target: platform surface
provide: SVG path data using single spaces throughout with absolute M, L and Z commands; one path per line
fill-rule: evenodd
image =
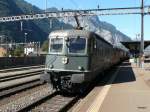
M 100 112 L 150 112 L 150 85 L 149 87 L 150 81 L 150 72 L 140 68 L 136 67 L 136 65 L 134 64 L 130 65 L 130 62 L 129 65 L 125 66 L 121 66 L 116 78 L 113 83 L 102 105 L 99 111 Z
M 150 112 L 150 71 L 146 69 L 150 68 L 149 63 L 146 63 L 144 69 L 140 68 L 135 64 L 134 63 L 132 64 L 128 62 L 124 62 L 119 66 L 117 70 L 111 77 L 107 83 L 108 84 L 102 85 L 98 85 L 83 99 L 80 102 L 73 110 L 75 112 L 122 112 Z

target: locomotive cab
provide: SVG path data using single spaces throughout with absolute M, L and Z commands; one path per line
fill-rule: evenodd
M 84 63 L 85 57 L 87 57 L 87 38 L 80 36 L 73 36 L 69 37 L 65 36 L 64 37 L 60 36 L 52 36 L 54 37 L 50 37 L 49 48 L 49 53 L 47 54 L 46 61 L 46 69 L 52 71 L 73 71 L 79 72 L 88 70 L 87 63 Z
M 84 87 L 86 88 L 91 81 L 101 72 L 120 61 L 120 59 L 123 59 L 124 57 L 118 48 L 114 48 L 112 45 L 96 34 L 94 33 L 83 30 L 61 30 L 53 32 L 49 35 L 49 51 L 46 57 L 45 68 L 45 74 L 41 76 L 41 80 L 50 83 L 57 90 L 70 92 L 72 93 L 82 91 Z
M 68 88 L 73 88 L 71 87 L 75 84 L 80 84 L 84 82 L 86 77 L 85 78 L 85 74 L 89 72 L 89 66 L 88 47 L 88 37 L 85 35 L 81 34 L 81 33 L 79 30 L 76 35 L 76 33 L 68 34 L 63 33 L 65 32 L 58 32 L 50 34 L 49 39 L 49 51 L 46 57 L 45 68 L 45 75 L 42 76 L 44 77 L 43 79 L 50 83 L 55 87 L 53 88 L 64 89 L 62 90 L 66 89 L 68 92 Z

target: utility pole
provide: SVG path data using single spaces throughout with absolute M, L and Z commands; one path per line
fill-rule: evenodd
M 143 68 L 144 66 L 144 0 L 141 0 L 141 41 L 140 54 L 140 64 L 141 66 L 139 67 Z
M 24 53 L 25 51 L 25 57 L 27 54 L 27 33 L 24 33 L 24 51 L 25 49 Z
M 38 46 L 38 56 L 40 56 L 40 41 L 37 43 L 39 43 Z
M 45 14 L 47 11 L 47 0 L 45 2 Z
M 2 44 L 3 43 L 3 39 L 4 35 L 0 35 L 0 48 Z
M 45 13 L 49 12 L 48 11 L 47 8 L 48 10 L 48 2 L 49 1 L 45 0 Z M 49 18 L 50 30 L 52 27 L 52 18 Z
M 23 21 L 20 21 L 20 25 L 21 29 L 20 27 L 22 33 L 23 29 Z

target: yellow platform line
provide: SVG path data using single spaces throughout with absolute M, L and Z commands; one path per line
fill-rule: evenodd
M 115 79 L 120 69 L 119 67 L 117 70 L 111 78 L 107 83 L 107 85 L 105 85 L 101 91 L 99 93 L 89 108 L 88 108 L 86 112 L 99 112 L 100 108 L 101 108 L 102 104 L 104 101 L 104 100 L 106 97 L 111 87 L 111 85 Z

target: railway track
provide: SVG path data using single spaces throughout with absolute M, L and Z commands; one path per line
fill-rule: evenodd
M 41 84 L 40 79 L 40 74 L 43 73 L 44 68 L 40 68 L 37 66 L 33 66 L 35 67 L 28 67 L 14 68 L 10 69 L 0 70 L 1 74 L 0 75 L 0 112 L 16 112 L 29 111 L 33 112 L 42 111 L 50 111 L 54 112 L 63 111 L 68 109 L 77 101 L 79 97 L 72 96 L 68 97 L 63 96 L 56 92 L 46 84 Z
M 42 68 L 41 70 L 34 70 L 30 72 L 25 72 L 17 74 L 18 73 L 5 74 L 1 74 L 0 77 L 0 82 L 5 82 L 6 81 L 13 80 L 21 78 L 28 77 L 40 74 L 44 73 L 43 72 Z
M 37 87 L 37 89 L 36 90 L 32 89 L 25 92 L 19 93 L 22 94 L 20 98 L 20 96 L 13 96 L 12 98 L 8 98 L 7 101 L 1 101 L 6 103 L 1 103 L 0 101 L 0 112 L 28 112 L 26 111 L 33 112 L 53 112 L 66 111 L 68 110 L 78 101 L 79 97 L 72 96 L 68 97 L 66 97 L 61 95 L 57 92 L 48 86 L 46 85 L 41 85 L 41 87 Z M 8 101 L 11 100 L 11 102 Z
M 32 103 L 37 101 L 47 96 L 51 95 L 51 92 L 53 92 L 48 90 L 51 90 L 45 87 L 47 86 L 43 85 L 39 85 L 41 86 L 37 86 L 37 87 L 25 90 L 17 94 L 12 95 L 9 97 L 5 98 L 0 101 L 0 112 L 15 112 L 20 111 L 26 107 L 32 104 Z
M 45 68 L 38 68 L 40 67 L 36 68 L 38 67 L 34 68 L 36 67 L 31 68 L 31 67 L 26 70 L 23 69 L 23 70 L 18 69 L 20 70 L 18 71 L 14 71 L 12 72 L 8 71 L 4 73 L 2 72 L 0 75 L 0 91 L 4 89 L 10 88 L 15 86 L 29 82 L 36 80 L 39 80 L 40 78 L 40 74 L 42 74 L 44 69 Z
M 0 100 L 0 112 L 28 112 L 26 111 L 33 112 L 60 112 L 71 111 L 71 110 L 76 103 L 80 100 L 82 96 L 64 96 L 52 89 L 53 88 L 46 84 L 42 85 L 41 85 L 39 80 L 38 79 L 36 80 L 21 84 L 18 84 L 18 86 L 14 86 L 14 88 L 10 87 L 8 89 L 4 89 L 1 91 L 0 92 L 0 98 L 3 98 L 1 99 Z M 34 75 L 37 76 L 39 75 Z M 25 79 L 24 77 L 23 79 Z M 88 92 L 87 93 L 88 95 Z
M 4 98 L 0 100 L 0 112 L 28 112 L 26 111 L 33 112 L 59 112 L 70 111 L 73 106 L 79 101 L 81 97 L 79 96 L 65 96 L 61 95 L 57 92 L 47 85 L 40 85 L 40 81 L 38 80 L 36 80 L 37 82 L 32 81 L 27 83 L 19 84 L 13 88 L 11 87 L 7 90 L 2 90 L 4 91 L 0 92 L 0 97 L 2 97 Z M 39 75 L 34 75 L 37 76 Z M 24 77 L 23 79 L 25 79 Z
M 23 90 L 37 86 L 39 86 L 41 84 L 40 79 L 40 74 L 44 73 L 43 72 L 43 68 L 38 68 L 38 66 L 34 66 L 32 69 L 31 66 L 29 70 L 29 68 L 24 70 L 25 69 L 19 69 L 19 71 L 10 72 L 2 73 L 0 75 L 0 99 L 4 98 L 5 97 L 10 95 L 15 94 L 20 91 L 24 91 Z
M 39 68 L 43 68 L 45 66 L 43 65 L 40 65 L 36 66 L 29 66 L 25 67 L 21 66 L 22 67 L 16 67 L 4 69 L 0 69 L 0 73 L 11 72 L 15 71 L 28 70 L 32 68 L 33 69 Z
M 38 105 L 33 108 L 33 107 L 29 109 L 25 109 L 28 111 L 35 112 L 61 112 L 68 111 L 79 99 L 79 97 L 77 96 L 69 96 L 71 97 L 67 96 L 67 97 L 60 95 L 56 93 L 52 95 L 54 96 L 50 98 L 48 98 L 39 105 Z
M 16 94 L 20 92 L 28 89 L 33 88 L 37 86 L 40 86 L 41 84 L 41 83 L 38 79 L 37 81 L 33 81 L 23 84 L 19 85 L 15 87 L 4 89 L 6 90 L 1 90 L 0 93 L 0 100 L 10 96 L 14 94 Z
M 8 102 L 6 104 L 12 103 L 8 101 L 12 101 L 12 102 L 17 100 L 18 98 L 13 99 L 14 96 L 15 98 L 18 94 L 20 96 L 22 93 L 30 91 L 33 91 L 35 87 L 36 88 L 40 87 L 44 84 L 41 84 L 40 79 L 40 74 L 43 73 L 43 68 L 32 67 L 34 68 L 30 69 L 32 68 L 28 69 L 30 68 L 23 70 L 25 69 L 19 69 L 19 71 L 10 72 L 10 71 L 5 73 L 1 73 L 0 76 L 0 112 L 10 112 L 8 111 L 12 112 L 14 110 L 7 110 L 7 108 L 3 108 L 2 104 L 3 105 L 5 105 L 4 102 Z
M 9 72 L 0 74 L 0 112 L 5 112 L 32 111 L 37 111 L 41 109 L 45 109 L 42 111 L 46 111 L 46 109 L 48 109 L 52 111 L 56 110 L 57 111 L 61 110 L 65 110 L 78 99 L 75 97 L 65 97 L 60 95 L 51 88 L 48 86 L 44 84 L 41 84 L 40 79 L 40 75 L 43 71 L 43 69 L 37 70 L 32 70 Z M 48 106 L 45 108 L 43 108 L 43 106 Z M 51 103 L 49 106 L 49 102 Z

